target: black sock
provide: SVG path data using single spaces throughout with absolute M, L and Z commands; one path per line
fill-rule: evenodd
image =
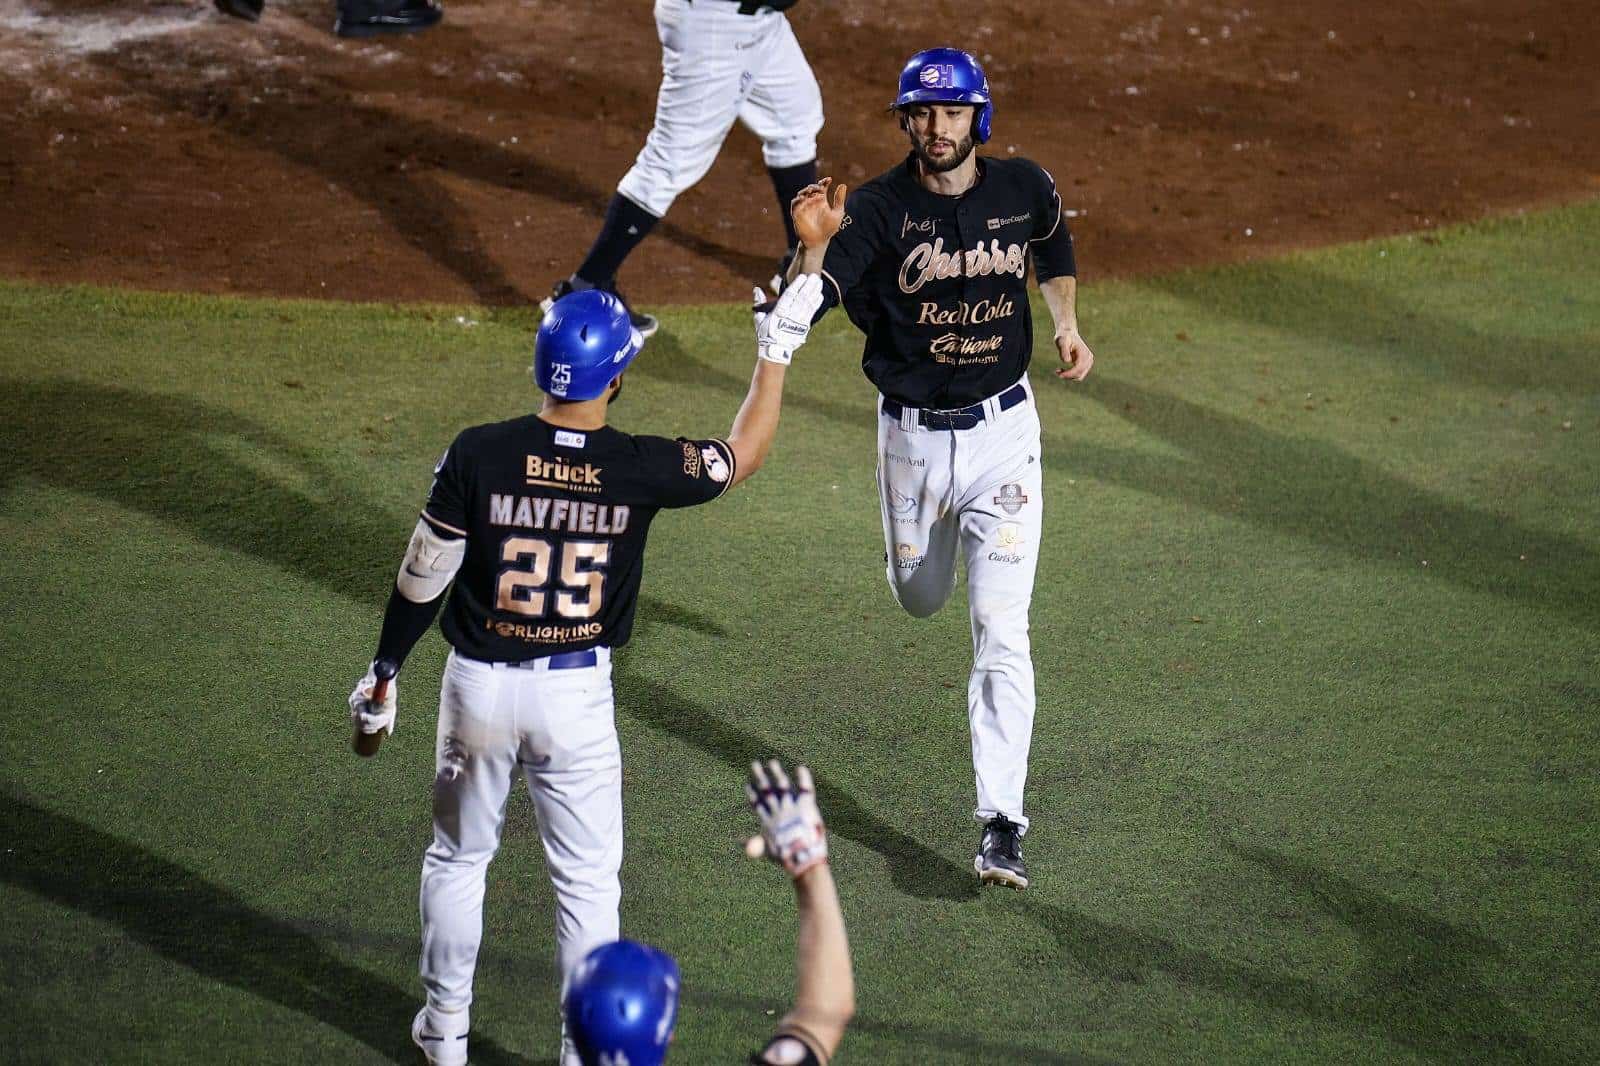
M 611 281 L 626 258 L 660 220 L 620 193 L 616 193 L 609 204 L 603 226 L 588 254 L 576 272 L 577 276 L 595 285 Z
M 786 235 L 786 249 L 793 249 L 798 242 L 792 219 L 791 202 L 801 189 L 817 180 L 817 161 L 813 160 L 795 166 L 780 168 L 767 167 L 780 206 L 782 219 Z

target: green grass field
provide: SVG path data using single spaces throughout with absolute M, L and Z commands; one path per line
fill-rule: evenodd
M 1600 203 L 1481 226 L 1131 284 L 1087 284 L 1081 303 L 1098 370 L 1078 389 L 1039 376 L 1049 502 L 1033 619 L 1040 699 L 1030 783 L 1029 892 L 976 891 L 964 690 L 970 654 L 963 594 L 928 622 L 901 615 L 883 581 L 874 478 L 872 393 L 858 370 L 859 336 L 836 316 L 796 361 L 779 442 L 765 472 L 726 501 L 656 522 L 636 639 L 619 657 L 617 702 L 627 764 L 624 932 L 676 952 L 687 980 L 675 1063 L 734 1063 L 760 1042 L 792 993 L 792 907 L 782 875 L 743 860 L 742 766 L 771 751 L 817 767 L 858 968 L 860 1014 L 840 1061 L 861 1063 L 1594 1062 L 1600 1059 L 1600 257 Z M 344 698 L 371 654 L 384 600 L 437 456 L 460 426 L 524 412 L 532 318 L 465 308 L 395 308 L 195 298 L 0 284 L 1 657 L 4 685 L 0 1046 L 7 1062 L 413 1062 L 417 875 L 426 838 L 441 638 L 429 635 L 400 679 L 400 731 L 371 763 L 351 755 Z M 554 1061 L 552 899 L 526 800 L 515 796 L 490 891 L 474 1018 L 476 1062 Z M 753 363 L 747 313 L 732 307 L 668 310 L 614 414 L 633 432 L 725 432 Z

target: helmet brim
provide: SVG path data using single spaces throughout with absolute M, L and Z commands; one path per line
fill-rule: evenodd
M 916 104 L 939 103 L 978 106 L 982 106 L 991 102 L 990 97 L 981 91 L 943 88 L 913 90 L 900 96 L 889 106 L 888 110 L 899 110 Z

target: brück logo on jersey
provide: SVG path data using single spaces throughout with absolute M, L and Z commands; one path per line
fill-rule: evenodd
M 954 87 L 954 66 L 949 64 L 931 64 L 922 67 L 918 77 L 922 86 L 929 89 Z
M 526 458 L 526 480 L 528 484 L 548 487 L 569 489 L 582 492 L 599 492 L 601 484 L 601 468 L 588 463 L 576 464 L 559 458 L 551 460 L 529 454 Z

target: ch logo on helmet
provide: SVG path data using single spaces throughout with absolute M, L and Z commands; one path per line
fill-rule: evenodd
M 566 396 L 572 380 L 572 369 L 570 364 L 554 363 L 552 367 L 550 392 L 558 396 Z
M 926 88 L 951 88 L 954 83 L 954 67 L 950 64 L 932 64 L 923 66 L 919 74 L 920 83 Z

